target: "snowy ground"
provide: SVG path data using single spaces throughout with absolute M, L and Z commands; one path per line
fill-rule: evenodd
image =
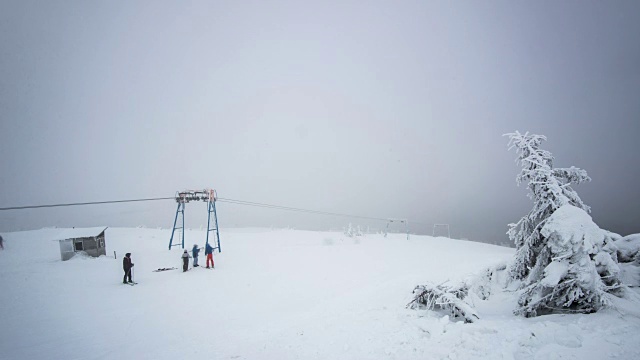
M 640 358 L 640 302 L 622 299 L 616 301 L 617 308 L 590 315 L 556 315 L 527 319 L 511 315 L 513 297 L 497 296 L 476 306 L 481 319 L 473 324 L 463 324 L 438 313 L 405 309 L 415 284 L 461 280 L 486 266 L 510 259 L 514 250 L 480 243 L 419 236 L 406 240 L 404 235 L 369 235 L 353 239 L 338 233 L 259 229 L 232 229 L 221 232 L 223 253 L 215 255 L 216 270 L 194 269 L 184 274 L 179 270 L 155 273 L 154 268 L 180 267 L 181 249 L 167 250 L 169 230 L 108 228 L 106 235 L 108 257 L 90 258 L 76 257 L 66 262 L 60 261 L 58 243 L 50 240 L 52 229 L 4 234 L 6 250 L 0 252 L 0 359 L 122 359 L 214 359 L 566 359 Z M 137 286 L 122 285 L 122 254 L 132 252 Z M 204 232 L 188 231 L 186 244 L 204 243 Z M 633 289 L 628 298 L 640 298 Z

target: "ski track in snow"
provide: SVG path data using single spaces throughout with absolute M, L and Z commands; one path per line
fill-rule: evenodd
M 615 299 L 616 308 L 589 315 L 553 315 L 527 319 L 511 315 L 515 300 L 503 293 L 495 294 L 490 301 L 479 301 L 475 304 L 481 319 L 474 324 L 464 324 L 441 313 L 405 309 L 415 285 L 430 282 L 458 281 L 487 267 L 512 258 L 513 249 L 472 242 L 422 236 L 388 235 L 369 235 L 351 239 L 340 233 L 258 229 L 232 229 L 220 231 L 223 253 L 214 255 L 216 270 L 195 269 L 182 273 L 181 249 L 167 250 L 170 230 L 108 228 L 106 234 L 107 256 L 96 259 L 77 256 L 66 262 L 60 261 L 58 243 L 47 239 L 50 229 L 4 234 L 6 250 L 0 252 L 0 359 L 119 359 L 123 356 L 133 359 L 173 359 L 196 358 L 235 359 L 565 359 L 640 358 L 640 312 L 637 300 Z M 123 286 L 122 255 L 132 252 L 135 286 Z M 184 244 L 204 246 L 204 231 L 186 231 Z M 157 272 L 151 270 L 176 266 L 176 270 Z M 635 289 L 632 298 L 640 298 Z

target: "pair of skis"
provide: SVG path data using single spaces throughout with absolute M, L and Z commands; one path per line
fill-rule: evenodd
M 213 267 L 208 268 L 203 266 L 198 266 L 199 268 L 211 270 L 216 269 Z M 188 268 L 187 271 L 191 271 L 197 268 L 194 267 L 190 267 L 192 268 Z
M 159 272 L 171 270 L 178 269 L 174 267 L 170 267 L 172 268 L 160 268 L 152 271 L 155 272 Z

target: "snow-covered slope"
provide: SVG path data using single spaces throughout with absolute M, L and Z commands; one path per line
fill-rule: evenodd
M 4 234 L 6 250 L 0 252 L 0 359 L 144 359 L 185 359 L 189 358 L 246 359 L 405 359 L 474 358 L 515 359 L 569 357 L 596 359 L 611 357 L 640 358 L 640 311 L 635 301 L 617 300 L 618 310 L 607 310 L 591 315 L 555 315 L 528 319 L 512 316 L 512 297 L 499 295 L 486 302 L 475 304 L 481 319 L 475 324 L 462 324 L 437 313 L 404 309 L 416 284 L 461 280 L 485 267 L 511 259 L 513 249 L 465 241 L 419 236 L 406 240 L 403 235 L 348 237 L 338 233 L 259 229 L 229 229 L 221 231 L 222 254 L 215 253 L 216 270 L 194 269 L 184 273 L 180 270 L 157 272 L 151 270 L 169 267 L 180 268 L 181 249 L 167 250 L 170 230 L 108 228 L 106 234 L 107 256 L 96 259 L 77 256 L 70 261 L 60 262 L 58 242 L 50 240 L 58 230 L 50 229 Z M 137 286 L 122 285 L 122 255 L 131 251 Z M 204 245 L 204 231 L 187 231 L 186 245 Z

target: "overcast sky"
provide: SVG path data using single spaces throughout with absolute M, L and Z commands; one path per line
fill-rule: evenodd
M 640 2 L 636 1 L 468 1 L 334 1 L 170 1 L 1 1 L 0 7 L 0 207 L 25 205 L 173 196 L 176 190 L 213 187 L 221 197 L 325 211 L 386 218 L 408 218 L 413 232 L 430 234 L 434 223 L 450 223 L 452 236 L 490 242 L 506 241 L 507 224 L 519 220 L 532 206 L 525 189 L 514 182 L 519 169 L 502 134 L 516 130 L 544 134 L 549 140 L 543 145 L 555 155 L 557 167 L 574 166 L 585 168 L 594 181 L 575 187 L 600 227 L 625 235 L 640 232 L 640 159 Z M 0 212 L 0 231 L 57 226 L 172 226 L 175 202 L 159 202 Z M 383 228 L 385 223 L 255 208 L 218 203 L 220 226 L 288 226 L 305 229 L 339 229 L 350 223 Z M 197 228 L 205 223 L 206 205 L 195 203 L 187 205 L 187 226 Z

